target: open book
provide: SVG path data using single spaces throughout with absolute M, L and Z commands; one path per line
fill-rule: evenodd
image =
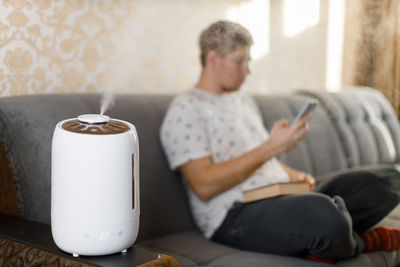
M 269 198 L 281 195 L 287 195 L 292 194 L 305 193 L 310 192 L 310 188 L 308 183 L 304 182 L 292 182 L 288 183 L 278 183 L 265 186 L 246 191 L 243 192 L 243 196 L 244 202 L 250 202 L 262 199 Z

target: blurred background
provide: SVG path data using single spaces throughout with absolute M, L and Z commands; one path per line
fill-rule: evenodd
M 228 19 L 242 24 L 252 33 L 255 43 L 252 49 L 251 73 L 243 86 L 244 90 L 257 94 L 286 93 L 302 88 L 321 90 L 337 91 L 348 85 L 368 85 L 379 89 L 386 95 L 399 113 L 400 101 L 398 93 L 400 62 L 399 50 L 400 4 L 397 0 L 150 0 L 105 0 L 101 1 L 85 0 L 0 0 L 0 96 L 52 93 L 99 92 L 176 93 L 194 86 L 200 72 L 199 53 L 197 41 L 200 32 L 211 23 L 221 19 Z

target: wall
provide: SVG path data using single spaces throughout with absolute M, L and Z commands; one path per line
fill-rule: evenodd
M 157 92 L 168 93 L 181 91 L 193 85 L 198 77 L 200 70 L 198 57 L 197 38 L 200 31 L 216 19 L 230 19 L 243 24 L 252 32 L 256 42 L 253 52 L 252 73 L 243 86 L 245 90 L 262 93 L 289 92 L 294 89 L 308 87 L 320 89 L 326 87 L 327 45 L 327 20 L 329 0 L 311 0 L 305 1 L 289 0 L 146 0 L 92 1 L 88 0 L 2 0 L 0 6 L 0 96 L 47 93 L 86 92 L 101 92 L 105 90 L 148 93 Z M 304 25 L 296 33 L 284 34 L 287 19 L 292 19 L 292 25 Z M 293 13 L 287 13 L 288 7 L 296 3 L 303 2 L 305 8 Z M 310 14 L 307 10 L 314 10 L 314 21 L 309 21 Z
M 265 91 L 275 93 L 288 92 L 300 88 L 320 89 L 325 88 L 326 73 L 327 23 L 327 11 L 329 1 L 315 1 L 311 0 L 305 1 L 291 0 L 293 1 L 271 0 L 269 46 L 269 51 L 259 59 L 255 60 L 253 67 L 253 77 L 249 77 L 247 88 L 261 93 Z

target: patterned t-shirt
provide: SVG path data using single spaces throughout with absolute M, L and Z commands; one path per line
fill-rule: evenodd
M 222 95 L 217 95 L 195 88 L 189 90 L 175 98 L 170 105 L 160 130 L 160 137 L 171 168 L 174 170 L 186 163 L 207 156 L 211 156 L 214 163 L 219 163 L 238 157 L 262 144 L 269 136 L 263 124 L 261 115 L 256 104 L 253 99 L 240 91 Z M 204 235 L 209 239 L 222 222 L 235 201 L 243 202 L 242 191 L 279 182 L 286 182 L 290 179 L 277 159 L 273 158 L 261 166 L 247 179 L 241 183 L 207 201 L 201 200 L 186 183 L 186 185 L 193 215 Z

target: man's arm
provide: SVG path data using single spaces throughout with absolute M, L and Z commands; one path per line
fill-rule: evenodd
M 181 166 L 180 170 L 193 190 L 201 200 L 206 201 L 219 194 L 239 184 L 249 177 L 252 173 L 264 163 L 281 153 L 286 152 L 295 147 L 305 136 L 308 130 L 306 126 L 306 122 L 311 116 L 307 115 L 296 124 L 290 127 L 286 120 L 277 121 L 271 130 L 269 139 L 258 147 L 238 157 L 231 160 L 215 164 L 210 156 L 191 161 Z

